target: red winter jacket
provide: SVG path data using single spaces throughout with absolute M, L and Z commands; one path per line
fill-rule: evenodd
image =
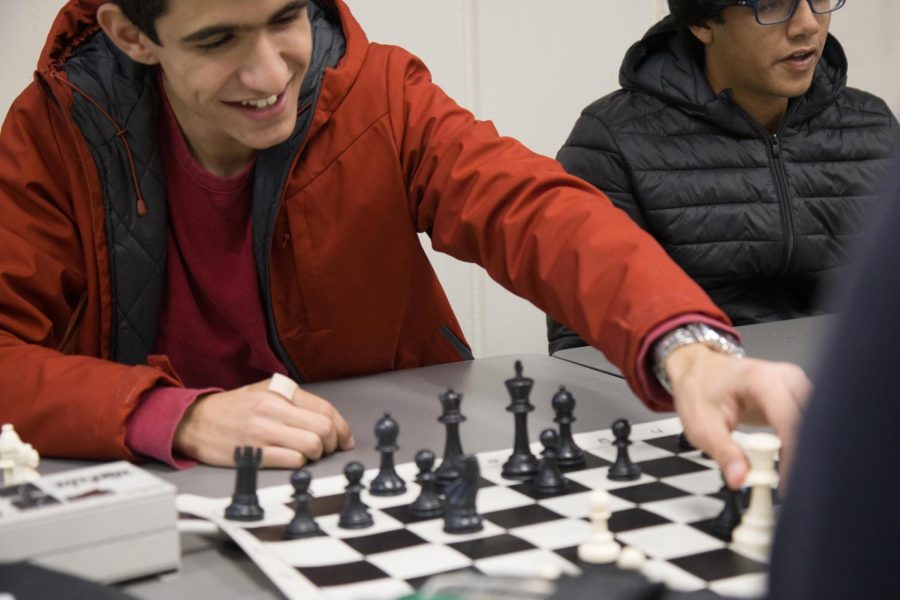
M 457 105 L 434 84 L 422 63 L 400 48 L 371 44 L 342 1 L 335 0 L 314 42 L 322 64 L 309 70 L 305 116 L 291 140 L 258 154 L 253 206 L 254 239 L 263 300 L 275 350 L 296 378 L 315 381 L 460 360 L 468 353 L 460 328 L 416 235 L 427 231 L 435 249 L 483 266 L 496 281 L 573 328 L 623 369 L 634 390 L 646 399 L 635 374 L 639 345 L 654 326 L 686 312 L 727 320 L 699 288 L 674 265 L 656 243 L 593 187 L 563 172 L 555 161 L 536 155 Z M 119 54 L 98 29 L 93 15 L 103 0 L 73 0 L 59 13 L 41 57 L 35 79 L 12 106 L 0 134 L 0 419 L 11 423 L 44 455 L 92 458 L 132 457 L 125 444 L 125 422 L 141 393 L 157 385 L 181 385 L 164 358 L 152 356 L 165 265 L 166 211 L 155 125 L 158 106 L 152 72 Z M 329 68 L 328 55 L 340 55 Z

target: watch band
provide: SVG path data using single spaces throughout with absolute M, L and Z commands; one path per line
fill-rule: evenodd
M 746 357 L 746 353 L 735 337 L 727 333 L 719 331 L 703 323 L 691 323 L 676 328 L 662 336 L 655 344 L 652 351 L 653 371 L 662 386 L 669 394 L 673 394 L 672 384 L 665 369 L 665 361 L 675 350 L 683 346 L 694 343 L 700 343 L 715 351 L 740 358 Z

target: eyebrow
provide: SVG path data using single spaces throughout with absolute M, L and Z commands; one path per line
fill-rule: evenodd
M 233 33 L 250 29 L 254 27 L 225 24 L 221 24 L 203 28 L 182 38 L 180 42 L 186 44 L 190 44 L 203 41 L 209 38 L 225 34 Z M 299 11 L 307 7 L 309 0 L 295 0 L 286 4 L 268 19 L 266 23 L 272 23 L 292 12 Z

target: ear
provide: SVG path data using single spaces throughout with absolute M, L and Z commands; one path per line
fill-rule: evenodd
M 691 25 L 689 28 L 691 32 L 699 41 L 705 45 L 711 44 L 713 37 L 713 31 L 709 21 L 705 21 L 696 25 Z
M 149 65 L 157 64 L 158 60 L 153 51 L 156 46 L 145 34 L 124 15 L 119 6 L 112 2 L 106 2 L 97 9 L 97 21 L 101 28 L 112 42 L 135 62 Z

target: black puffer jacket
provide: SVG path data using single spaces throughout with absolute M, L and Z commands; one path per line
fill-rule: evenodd
M 860 230 L 864 215 L 872 208 L 895 146 L 897 122 L 884 102 L 869 94 L 846 87 L 847 58 L 836 39 L 829 37 L 808 94 L 792 101 L 776 136 L 769 133 L 733 102 L 728 90 L 716 96 L 706 80 L 700 59 L 686 46 L 667 17 L 627 52 L 620 73 L 621 89 L 591 104 L 582 114 L 558 157 L 564 167 L 607 193 L 613 202 L 656 238 L 678 264 L 697 281 L 738 326 L 823 313 L 822 294 L 840 274 L 849 248 Z M 585 344 L 573 332 L 548 318 L 550 352 Z

